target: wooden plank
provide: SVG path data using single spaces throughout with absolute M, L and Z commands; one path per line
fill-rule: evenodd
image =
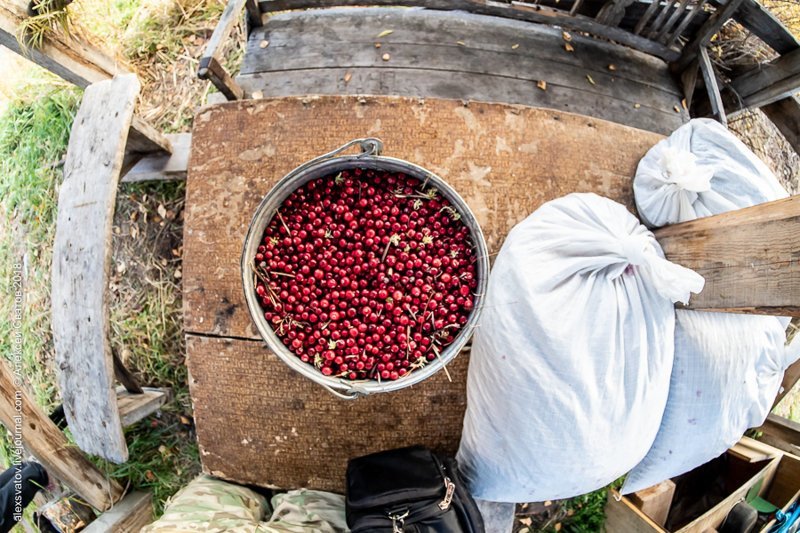
M 447 366 L 453 382 L 442 371 L 414 387 L 387 394 L 378 394 L 352 401 L 342 401 L 312 382 L 298 375 L 266 348 L 262 342 L 187 335 L 187 363 L 201 458 L 204 472 L 235 482 L 270 487 L 293 488 L 304 487 L 343 493 L 346 465 L 350 458 L 382 450 L 419 443 L 453 455 L 459 443 L 466 400 L 466 375 L 469 354 L 463 352 Z
M 758 430 L 766 434 L 781 440 L 789 445 L 800 446 L 800 423 L 795 422 L 773 414 L 769 414 L 765 422 Z
M 12 440 L 20 437 L 21 443 L 45 468 L 49 474 L 57 478 L 73 490 L 90 505 L 100 510 L 109 509 L 115 501 L 122 497 L 123 489 L 116 481 L 108 478 L 78 449 L 68 441 L 66 437 L 37 406 L 34 400 L 21 386 L 25 379 L 20 370 L 12 370 L 4 359 L 0 364 L 0 421 L 12 435 Z
M 744 107 L 760 107 L 791 96 L 800 90 L 800 47 L 792 52 L 784 55 L 771 62 L 763 64 L 731 81 L 730 88 L 737 93 Z
M 681 83 L 683 88 L 685 101 L 687 109 L 691 110 L 692 108 L 693 97 L 697 83 L 699 68 L 699 61 L 695 61 L 686 68 L 681 75 Z
M 23 49 L 16 38 L 21 23 L 27 16 L 27 0 L 4 0 L 0 5 L 0 44 L 21 55 L 77 86 L 84 88 L 92 83 L 110 78 L 117 74 L 123 74 L 129 71 L 126 67 L 104 53 L 78 36 L 73 36 L 69 39 L 55 35 L 51 35 L 44 39 L 42 46 L 37 49 Z
M 137 533 L 145 526 L 153 521 L 153 515 L 152 494 L 148 492 L 136 491 L 128 494 L 111 509 L 103 513 L 83 530 L 84 533 Z
M 660 526 L 664 526 L 671 506 L 676 486 L 674 482 L 668 479 L 651 487 L 633 493 L 628 496 L 633 504 Z
M 744 0 L 734 15 L 734 19 L 752 33 L 762 40 L 779 54 L 786 54 L 800 47 L 800 41 L 767 9 L 756 0 Z M 719 0 L 714 0 L 716 5 L 720 4 Z
M 126 151 L 144 154 L 161 152 L 167 154 L 172 153 L 172 147 L 169 138 L 160 132 L 147 122 L 134 114 L 127 140 Z
M 64 181 L 60 189 L 52 271 L 52 323 L 56 364 L 66 417 L 78 446 L 85 451 L 115 462 L 125 462 L 128 456 L 116 401 L 113 360 L 108 338 L 109 330 L 106 295 L 111 249 L 111 230 L 118 184 L 128 133 L 132 122 L 134 106 L 140 87 L 135 75 L 124 75 L 87 87 L 73 125 L 64 166 Z
M 707 0 L 700 0 L 695 5 L 690 8 L 675 30 L 663 41 L 666 46 L 672 46 L 687 30 L 693 22 L 697 19 L 698 15 L 705 14 L 705 10 L 703 9 Z
M 371 0 L 368 4 L 378 6 L 393 6 L 426 7 L 433 10 L 460 11 L 543 24 L 555 25 L 568 30 L 585 32 L 603 38 L 608 39 L 655 56 L 668 61 L 674 61 L 679 57 L 679 53 L 661 44 L 617 27 L 606 26 L 590 18 L 578 15 L 570 16 L 566 11 L 538 6 L 525 6 L 517 4 L 505 4 L 480 0 L 406 0 L 399 2 L 388 0 Z M 345 6 L 360 6 L 364 4 L 364 0 L 260 0 L 260 7 L 265 16 L 274 11 L 299 10 L 303 9 Z
M 655 235 L 669 260 L 696 271 L 706 279 L 705 287 L 699 295 L 693 295 L 687 308 L 701 310 L 711 310 L 792 316 L 800 316 L 800 195 L 722 214 L 666 227 L 655 231 Z
M 712 117 L 722 124 L 727 126 L 727 120 L 725 111 L 715 73 L 706 48 L 702 47 L 699 51 L 698 59 L 698 63 L 705 85 L 712 112 Z
M 706 47 L 712 38 L 720 29 L 725 22 L 731 18 L 741 4 L 743 0 L 728 0 L 726 4 L 715 12 L 703 25 L 694 36 L 692 40 L 683 50 L 679 59 L 674 63 L 673 68 L 675 72 L 681 72 L 693 61 L 697 58 L 700 49 Z
M 629 499 L 620 495 L 617 490 L 609 490 L 607 502 L 605 508 L 606 519 L 605 524 L 605 530 L 609 533 L 668 533 L 665 529 L 659 525 L 635 506 Z
M 631 178 L 640 159 L 662 136 L 592 118 L 555 111 L 502 104 L 468 103 L 428 98 L 423 101 L 409 98 L 328 96 L 243 101 L 205 108 L 195 118 L 186 196 L 183 281 L 185 332 L 259 339 L 243 301 L 239 267 L 243 239 L 251 217 L 264 194 L 291 169 L 354 138 L 375 134 L 385 142 L 387 155 L 406 159 L 436 172 L 451 184 L 473 210 L 484 232 L 490 253 L 497 253 L 509 230 L 544 202 L 572 192 L 596 192 L 633 208 Z
M 645 11 L 639 19 L 633 31 L 636 35 L 640 35 L 646 26 L 650 19 L 657 11 L 661 5 L 660 0 L 652 0 Z
M 793 362 L 785 371 L 784 376 L 781 384 L 781 388 L 778 393 L 772 407 L 774 409 L 781 401 L 794 387 L 800 379 L 800 360 Z
M 167 134 L 166 137 L 170 142 L 173 151 L 169 155 L 160 153 L 149 155 L 142 158 L 122 177 L 121 182 L 126 183 L 147 181 L 182 180 L 186 178 L 191 145 L 191 133 L 185 133 L 181 134 Z
M 213 58 L 220 62 L 222 59 L 221 54 L 225 43 L 230 37 L 234 28 L 239 21 L 242 12 L 248 0 L 228 0 L 221 16 L 211 36 L 207 42 L 205 50 L 201 57 L 200 64 L 202 69 L 203 61 Z
M 113 362 L 114 366 L 114 372 L 116 380 L 122 385 L 125 390 L 137 394 L 141 394 L 143 390 L 136 381 L 133 373 L 129 371 L 118 355 L 116 350 L 112 349 Z
M 201 58 L 198 76 L 201 79 L 209 79 L 217 89 L 229 100 L 239 100 L 244 98 L 244 92 L 234 79 L 230 75 L 216 58 L 212 57 L 208 58 Z
M 751 463 L 759 462 L 765 460 L 770 459 L 780 454 L 778 450 L 771 446 L 753 439 L 744 436 L 741 440 L 728 450 L 728 453 L 744 461 Z
M 248 16 L 248 23 L 251 28 L 258 27 L 262 25 L 262 20 L 260 8 L 258 4 L 257 0 L 246 0 L 245 4 L 245 8 Z
M 777 128 L 786 139 L 796 152 L 800 153 L 800 101 L 797 97 L 791 96 L 761 107 L 761 109 Z
M 796 497 L 800 488 L 800 459 L 789 455 L 784 455 L 781 459 L 774 477 L 767 491 L 766 496 L 767 501 L 774 502 L 787 502 Z
M 120 418 L 123 427 L 127 427 L 134 424 L 153 413 L 171 399 L 171 389 L 144 387 L 142 393 L 132 393 L 128 391 L 123 387 L 119 387 L 116 392 Z
M 678 21 L 685 11 L 690 0 L 680 0 L 676 9 L 674 9 L 668 20 L 658 31 L 655 35 L 654 38 L 660 42 L 664 42 L 669 32 Z

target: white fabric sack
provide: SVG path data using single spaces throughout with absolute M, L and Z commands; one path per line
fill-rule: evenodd
M 674 301 L 688 301 L 689 293 L 702 290 L 702 276 L 666 260 L 653 235 L 622 205 L 597 195 L 576 193 L 545 204 L 510 231 L 492 270 L 483 314 L 473 344 L 468 379 L 468 403 L 458 458 L 474 497 L 490 501 L 527 502 L 571 497 L 603 487 L 621 476 L 642 459 L 655 438 L 666 401 L 673 356 Z
M 657 227 L 734 210 L 786 197 L 786 193 L 774 175 L 758 157 L 720 123 L 710 119 L 693 119 L 649 150 L 639 163 L 633 186 L 638 213 L 642 221 L 650 227 Z
M 626 494 L 647 488 L 662 481 L 687 472 L 713 459 L 735 444 L 748 428 L 759 426 L 764 422 L 779 390 L 785 368 L 800 357 L 800 337 L 790 347 L 785 349 L 785 327 L 777 317 L 677 310 L 676 322 L 675 357 L 667 406 L 655 442 L 645 458 L 627 477 L 621 492 Z

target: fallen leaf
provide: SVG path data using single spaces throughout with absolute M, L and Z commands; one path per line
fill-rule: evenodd
M 609 64 L 607 68 L 611 71 L 616 71 L 617 69 L 616 65 L 612 64 Z
M 255 99 L 262 99 L 263 97 L 263 92 L 261 91 L 254 91 L 252 94 L 252 98 Z
M 159 204 L 157 208 L 157 211 L 160 217 L 162 218 L 166 218 L 166 209 L 163 204 Z
M 457 44 L 461 46 L 465 46 L 465 42 L 461 41 L 456 41 L 456 45 Z
M 687 103 L 685 98 L 684 97 L 681 101 L 682 108 L 688 111 Z
M 542 80 L 539 80 L 537 83 L 537 87 L 542 90 L 545 91 L 546 91 L 547 86 L 546 81 Z
M 180 269 L 176 269 L 174 273 L 174 277 L 177 279 L 179 279 L 182 277 L 182 273 Z
M 571 44 L 567 43 L 565 43 L 564 48 L 567 52 L 573 52 L 574 50 L 573 46 Z
M 568 42 L 572 40 L 572 39 L 571 35 L 567 32 L 566 31 L 562 31 L 562 36 L 563 40 Z
M 113 229 L 114 233 L 118 235 L 122 232 L 118 226 L 114 226 Z
M 382 57 L 382 60 L 385 61 L 389 61 L 391 57 L 389 53 L 384 53 Z
M 180 257 L 182 253 L 182 246 L 178 246 L 180 247 L 171 250 L 172 255 L 175 257 Z
M 680 113 L 680 107 L 676 104 L 673 108 L 676 113 Z
M 166 266 L 167 264 L 167 259 L 165 258 L 161 258 L 160 261 L 161 266 Z
M 389 29 L 390 30 L 385 30 L 381 32 L 377 35 L 377 38 L 381 38 L 389 35 L 393 33 L 393 30 Z
M 146 215 L 147 213 L 147 209 L 143 203 L 141 203 L 138 205 L 138 209 L 142 214 Z
M 163 456 L 168 454 L 169 451 L 167 447 L 163 444 L 160 444 L 158 448 L 159 453 Z
M 118 274 L 122 274 L 126 271 L 127 267 L 125 263 L 121 261 L 116 265 L 116 271 Z
M 381 44 L 380 42 L 376 42 L 374 46 L 375 46 L 376 50 L 377 49 L 381 48 Z
M 267 40 L 263 40 L 259 43 L 259 47 L 262 49 L 263 49 L 269 46 L 269 41 Z
M 519 529 L 518 533 L 529 533 L 530 531 L 530 529 L 526 527 Z
M 634 106 L 635 109 L 638 109 L 642 106 L 638 103 L 635 103 Z
M 352 77 L 352 73 L 348 71 L 345 75 L 344 78 L 344 82 L 348 84 Z
M 518 44 L 514 44 L 510 47 L 513 49 L 515 49 L 519 48 L 520 45 L 517 43 Z
M 566 513 L 567 516 L 573 516 L 575 513 L 574 509 L 568 509 Z
M 561 530 L 562 528 L 562 524 L 560 523 L 556 523 L 554 526 L 554 530 L 557 532 Z
M 153 481 L 157 478 L 156 477 L 151 470 L 147 470 L 145 473 L 145 478 L 149 481 Z
M 548 500 L 546 501 L 545 501 L 543 505 L 546 507 L 550 506 L 553 503 L 549 500 Z
M 138 238 L 139 234 L 139 230 L 138 225 L 134 224 L 130 226 L 130 234 L 131 238 L 136 239 Z
M 183 415 L 180 415 L 180 420 L 181 424 L 186 425 L 191 425 L 191 420 L 187 417 Z
M 526 517 L 524 518 L 520 518 L 519 521 L 522 524 L 526 526 L 531 526 L 532 522 L 532 518 L 530 517 Z
M 139 213 L 138 211 L 132 211 L 130 215 L 130 219 L 133 223 L 134 222 L 138 219 Z
M 591 76 L 592 75 L 587 74 L 586 77 L 589 83 L 593 85 L 597 85 Z

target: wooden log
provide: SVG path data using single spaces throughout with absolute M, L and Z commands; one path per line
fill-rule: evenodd
M 725 22 L 732 17 L 743 0 L 729 0 L 726 4 L 715 12 L 703 25 L 698 31 L 690 43 L 684 47 L 679 59 L 673 65 L 674 72 L 682 72 L 693 61 L 697 58 L 701 48 L 705 48 L 712 37 L 717 33 Z
M 727 120 L 725 111 L 715 73 L 706 48 L 702 47 L 699 51 L 698 59 L 700 70 L 702 74 L 712 113 L 712 117 L 727 127 Z
M 0 364 L 0 420 L 12 434 L 12 439 L 21 438 L 21 444 L 36 457 L 49 473 L 57 478 L 81 496 L 87 503 L 100 510 L 108 509 L 123 495 L 123 488 L 115 481 L 109 478 L 85 457 L 83 453 L 69 442 L 67 438 L 37 406 L 34 401 L 22 387 L 24 376 L 14 373 L 4 359 Z
M 744 107 L 760 107 L 790 97 L 800 90 L 800 47 L 768 63 L 760 65 L 731 81 L 730 86 L 738 95 Z
M 115 462 L 125 462 L 128 456 L 114 389 L 114 364 L 108 337 L 109 330 L 106 295 L 111 249 L 111 230 L 119 179 L 136 99 L 141 86 L 132 73 L 94 84 L 87 88 L 73 125 L 64 166 L 64 179 L 59 195 L 52 273 L 52 324 L 56 364 L 66 417 L 78 446 L 85 451 Z
M 486 15 L 544 24 L 556 25 L 568 30 L 581 31 L 617 42 L 668 61 L 678 60 L 679 53 L 661 44 L 617 27 L 607 26 L 587 17 L 579 15 L 571 16 L 566 11 L 538 6 L 531 6 L 515 4 L 504 4 L 479 0 L 406 0 L 399 2 L 388 0 L 370 0 L 367 4 L 377 6 L 392 6 L 425 7 L 430 9 L 450 11 L 457 10 Z M 271 12 L 279 11 L 342 6 L 364 6 L 364 0 L 260 0 L 261 11 L 266 15 Z M 742 0 L 731 0 L 735 2 Z
M 57 35 L 49 35 L 44 38 L 42 46 L 36 49 L 20 47 L 17 37 L 22 21 L 28 17 L 27 10 L 28 2 L 24 0 L 5 0 L 0 5 L 0 44 L 25 57 L 62 78 L 80 87 L 84 88 L 92 83 L 113 77 L 116 74 L 124 74 L 130 70 L 116 60 L 108 56 L 92 45 L 77 36 L 67 38 Z
M 170 400 L 171 396 L 171 389 L 166 389 L 146 387 L 142 388 L 142 393 L 132 393 L 128 391 L 122 386 L 117 389 L 117 401 L 121 422 L 123 427 L 127 427 L 139 421 L 153 413 Z
M 696 271 L 706 279 L 705 287 L 700 294 L 694 295 L 686 307 L 690 309 L 791 316 L 800 316 L 800 195 L 722 214 L 664 227 L 654 232 L 669 260 Z
M 783 135 L 796 152 L 800 154 L 800 101 L 797 97 L 791 96 L 764 106 L 761 109 Z
M 125 183 L 148 181 L 182 180 L 186 178 L 191 145 L 191 134 L 186 133 L 180 134 L 167 134 L 166 137 L 170 142 L 172 149 L 171 154 L 159 153 L 151 154 L 141 158 L 120 180 Z
M 119 533 L 137 533 L 153 520 L 152 494 L 148 492 L 137 491 L 128 494 L 111 509 L 102 514 L 84 529 L 82 533 L 104 533 L 108 532 Z

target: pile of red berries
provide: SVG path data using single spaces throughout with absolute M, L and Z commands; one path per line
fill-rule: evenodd
M 286 198 L 266 229 L 254 260 L 255 286 L 266 319 L 286 347 L 305 362 L 314 365 L 323 375 L 351 379 L 396 380 L 436 359 L 467 322 L 474 305 L 474 292 L 477 286 L 475 252 L 469 229 L 464 225 L 459 212 L 436 189 L 415 178 L 401 174 L 355 168 L 308 182 Z

